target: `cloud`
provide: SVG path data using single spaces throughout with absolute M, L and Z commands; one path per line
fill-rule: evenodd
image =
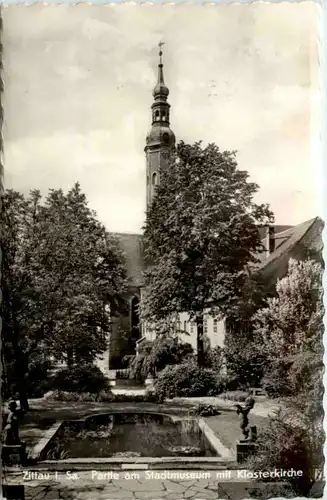
M 240 168 L 250 171 L 251 178 L 262 187 L 260 197 L 271 203 L 279 223 L 296 223 L 315 215 L 312 152 L 310 146 L 314 114 L 312 108 L 312 95 L 317 92 L 316 78 L 318 63 L 315 36 L 317 29 L 317 7 L 311 2 L 277 4 L 261 3 L 218 5 L 105 5 L 7 6 L 4 10 L 4 133 L 7 185 L 26 192 L 35 186 L 45 192 L 51 187 L 68 188 L 78 179 L 95 209 L 111 230 L 137 231 L 143 224 L 145 200 L 145 136 L 150 126 L 152 91 L 156 77 L 158 39 L 164 39 L 165 80 L 170 89 L 171 125 L 178 139 L 192 142 L 202 139 L 204 143 L 215 142 L 223 149 L 237 149 Z M 303 205 L 299 202 L 298 192 L 303 193 Z

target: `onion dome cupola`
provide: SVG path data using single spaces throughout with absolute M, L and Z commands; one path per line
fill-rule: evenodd
M 163 54 L 162 49 L 163 41 L 158 44 L 160 48 L 159 53 L 158 75 L 157 82 L 153 90 L 154 101 L 151 107 L 152 111 L 152 127 L 146 138 L 146 143 L 147 147 L 162 144 L 169 147 L 173 147 L 175 144 L 175 136 L 170 127 L 170 106 L 167 100 L 169 94 L 169 90 L 164 81 L 162 57 Z

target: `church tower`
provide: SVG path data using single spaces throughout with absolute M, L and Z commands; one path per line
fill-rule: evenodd
M 169 91 L 164 82 L 162 56 L 162 48 L 163 42 L 159 42 L 159 53 L 158 76 L 157 83 L 153 91 L 154 102 L 151 107 L 152 111 L 152 126 L 150 131 L 146 137 L 146 145 L 145 149 L 146 157 L 146 192 L 147 210 L 152 202 L 156 187 L 160 181 L 160 170 L 164 164 L 168 162 L 175 147 L 175 136 L 171 129 L 169 120 L 170 106 L 167 101 Z

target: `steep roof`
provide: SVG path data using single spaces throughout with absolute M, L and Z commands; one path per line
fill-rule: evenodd
M 287 225 L 273 225 L 274 231 L 275 234 L 280 233 L 284 231 L 293 227 L 295 226 Z M 266 228 L 264 227 L 259 227 L 259 233 L 262 239 L 265 237 L 265 232 Z
M 273 286 L 278 278 L 281 278 L 287 274 L 288 264 L 289 259 L 292 258 L 299 260 L 303 260 L 310 258 L 317 260 L 321 260 L 321 252 L 323 247 L 322 236 L 323 221 L 317 217 L 275 234 L 275 250 L 264 260 L 262 260 L 258 266 L 265 283 L 269 286 Z
M 268 287 L 274 287 L 276 280 L 286 275 L 288 267 L 288 261 L 292 257 L 298 260 L 304 260 L 307 258 L 319 259 L 323 248 L 322 235 L 323 221 L 317 217 L 295 226 L 274 226 L 275 249 L 267 258 L 265 253 L 262 253 L 257 256 L 260 261 L 257 267 Z M 143 235 L 134 233 L 114 233 L 115 236 L 124 255 L 129 279 L 131 286 L 142 287 L 143 283 L 144 257 L 143 259 Z M 262 237 L 264 233 L 260 231 Z

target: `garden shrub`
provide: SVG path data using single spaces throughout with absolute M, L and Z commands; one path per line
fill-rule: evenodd
M 265 488 L 261 489 L 257 487 L 253 487 L 253 489 L 248 488 L 248 493 L 250 496 L 250 498 L 264 500 L 272 499 L 275 498 L 284 499 L 288 498 L 293 499 L 297 496 L 291 485 L 280 484 L 276 483 L 277 484 L 270 484 Z
M 130 377 L 139 380 L 144 381 L 149 374 L 154 375 L 159 371 L 163 370 L 167 365 L 175 365 L 180 363 L 193 353 L 193 349 L 190 344 L 180 341 L 178 337 L 162 336 L 157 337 L 153 342 L 145 341 L 139 346 L 139 353 L 130 360 L 129 369 Z
M 83 401 L 92 402 L 96 402 L 97 400 L 98 394 L 94 393 L 86 392 L 81 392 L 83 393 L 78 392 L 58 390 L 55 390 L 48 399 L 49 400 L 71 402 L 85 402 Z
M 49 373 L 52 367 L 51 361 L 38 351 L 37 351 L 31 355 L 28 364 L 28 370 L 24 377 L 25 387 L 27 397 L 32 398 L 37 398 L 41 397 L 49 390 L 50 384 L 50 378 Z M 19 399 L 18 381 L 11 365 L 10 370 L 10 375 L 9 380 L 5 381 L 9 384 L 2 384 L 1 390 L 3 399 L 11 399 L 9 398 Z
M 261 383 L 262 387 L 270 398 L 287 397 L 292 395 L 292 389 L 291 384 L 289 378 L 289 374 L 292 363 L 290 360 L 281 359 L 277 359 L 269 365 L 266 372 L 264 375 Z
M 71 392 L 67 392 L 59 390 L 55 390 L 49 398 L 50 401 L 81 402 L 149 402 L 158 403 L 158 398 L 156 394 L 149 391 L 142 395 L 117 394 L 113 394 L 110 390 L 106 389 L 97 393 L 84 392 L 84 393 Z
M 218 374 L 214 370 L 197 366 L 195 362 L 181 363 L 180 365 L 168 366 L 161 372 L 155 382 L 155 391 L 160 400 L 177 397 L 187 397 L 208 396 L 212 396 L 222 391 L 221 380 Z
M 211 368 L 216 371 L 219 372 L 221 371 L 224 363 L 224 358 L 223 349 L 219 346 L 217 346 L 212 348 L 208 348 L 205 352 L 205 361 L 206 367 Z
M 224 351 L 226 358 L 226 363 L 228 378 L 233 384 L 227 390 L 246 389 L 252 387 L 260 387 L 262 379 L 266 372 L 267 368 L 267 357 L 265 353 L 261 351 L 260 345 L 257 344 L 251 341 L 246 341 L 241 338 L 234 338 L 230 332 L 227 337 L 226 344 Z
M 52 380 L 52 388 L 64 391 L 71 392 L 84 393 L 82 392 L 98 393 L 103 390 L 108 388 L 109 382 L 100 369 L 93 364 L 89 363 L 86 364 L 78 365 L 71 367 L 67 367 L 62 369 L 56 373 Z
M 213 416 L 218 415 L 221 413 L 219 409 L 219 408 L 209 404 L 200 403 L 200 404 L 193 408 L 188 411 L 190 412 L 188 412 L 190 416 Z
M 313 419 L 311 414 L 309 418 L 302 414 L 296 414 L 293 407 L 286 410 L 281 411 L 274 417 L 269 417 L 269 425 L 258 433 L 258 438 L 257 442 L 259 449 L 257 454 L 248 459 L 246 468 L 255 471 L 261 470 L 288 469 L 303 470 L 303 475 L 299 477 L 287 478 L 287 480 L 298 495 L 307 496 L 316 478 L 316 469 L 321 469 L 321 464 L 323 464 L 323 452 L 324 434 L 323 430 L 322 419 Z

